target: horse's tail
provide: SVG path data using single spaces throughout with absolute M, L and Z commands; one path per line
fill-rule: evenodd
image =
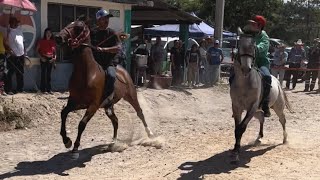
M 286 108 L 290 111 L 289 112 L 293 113 L 294 112 L 289 101 L 285 91 L 283 91 L 284 101 L 285 99 L 285 104 Z

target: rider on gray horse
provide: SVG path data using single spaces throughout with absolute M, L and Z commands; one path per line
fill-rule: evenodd
M 256 54 L 255 65 L 259 68 L 262 75 L 263 75 L 264 85 L 263 92 L 262 109 L 264 112 L 264 116 L 266 117 L 270 117 L 269 102 L 269 95 L 271 87 L 271 80 L 270 67 L 270 63 L 269 59 L 267 55 L 269 48 L 269 38 L 266 32 L 263 30 L 266 24 L 266 20 L 263 16 L 257 15 L 256 15 L 253 19 L 248 21 L 248 23 L 244 28 L 244 33 L 253 35 L 256 43 Z M 234 75 L 231 75 L 230 80 L 230 84 L 232 80 Z
M 114 30 L 108 27 L 109 23 L 109 18 L 114 16 L 113 15 L 108 13 L 108 11 L 101 9 L 96 14 L 97 26 L 91 33 L 91 40 L 93 46 L 97 47 L 97 51 L 94 51 L 94 57 L 98 64 L 102 66 L 102 68 L 106 71 L 107 77 L 106 91 L 106 95 L 109 99 L 110 101 L 113 97 L 114 91 L 114 85 L 116 76 L 116 72 L 115 68 L 113 64 L 113 60 L 115 56 L 118 52 L 120 48 L 118 36 L 116 34 Z

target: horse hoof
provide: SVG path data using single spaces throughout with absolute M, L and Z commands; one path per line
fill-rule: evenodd
M 117 144 L 117 139 L 113 139 L 111 143 L 113 146 L 116 142 Z
M 79 157 L 79 152 L 72 152 L 71 157 L 72 160 L 77 160 Z
M 154 136 L 154 135 L 150 129 L 146 128 L 146 131 L 149 138 L 153 138 Z
M 72 142 L 70 138 L 68 138 L 68 141 L 65 145 L 66 148 L 70 148 L 72 146 Z
M 254 141 L 253 146 L 260 146 L 261 145 L 261 141 L 258 139 Z
M 284 145 L 289 143 L 288 142 L 287 140 L 283 140 L 283 143 Z

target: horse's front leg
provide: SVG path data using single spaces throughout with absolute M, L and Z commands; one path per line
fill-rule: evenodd
M 236 142 L 234 146 L 233 152 L 236 153 L 236 161 L 239 161 L 239 157 L 240 149 L 241 140 L 242 136 L 246 129 L 248 124 L 253 117 L 256 112 L 258 108 L 258 103 L 256 103 L 252 105 L 250 109 L 247 113 L 244 119 L 241 123 L 236 126 L 235 133 Z
M 62 136 L 63 142 L 66 148 L 70 148 L 72 146 L 72 142 L 70 138 L 67 136 L 66 129 L 66 120 L 68 115 L 71 111 L 75 110 L 76 105 L 75 104 L 71 99 L 69 99 L 67 104 L 65 108 L 61 111 L 61 126 L 60 135 Z
M 87 124 L 96 112 L 98 110 L 99 106 L 100 105 L 90 105 L 81 121 L 80 122 L 78 126 L 78 134 L 76 140 L 74 144 L 74 147 L 72 151 L 72 157 L 73 159 L 77 159 L 79 156 L 78 147 L 79 149 L 80 144 L 81 136 L 86 127 Z

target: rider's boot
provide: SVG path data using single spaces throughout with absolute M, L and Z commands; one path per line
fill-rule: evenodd
M 304 92 L 310 91 L 309 90 L 309 88 L 310 80 L 306 80 L 305 85 L 305 87 Z
M 269 105 L 269 96 L 271 88 L 271 76 L 265 76 L 264 79 L 264 89 L 263 94 L 262 109 L 264 112 L 264 116 L 266 117 L 270 117 L 271 115 Z
M 109 66 L 107 71 L 106 86 L 106 93 L 105 95 L 107 96 L 104 102 L 105 105 L 109 105 L 113 99 L 114 97 L 114 91 L 115 87 L 114 86 L 116 77 L 115 68 L 111 66 Z

